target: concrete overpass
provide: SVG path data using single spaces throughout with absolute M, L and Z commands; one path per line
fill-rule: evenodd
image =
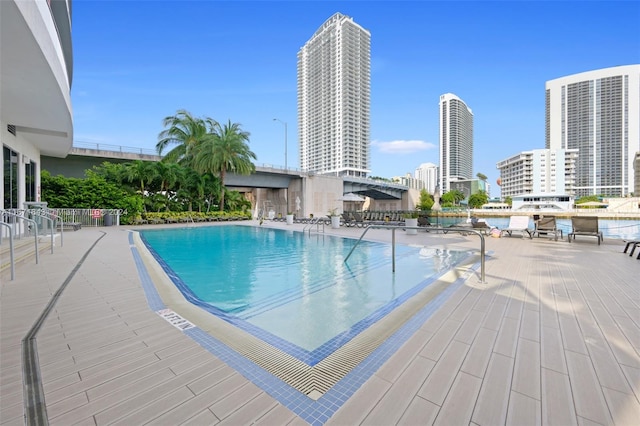
M 372 210 L 409 210 L 414 208 L 416 195 L 409 197 L 409 188 L 403 185 L 361 178 L 326 176 L 291 168 L 286 169 L 273 165 L 256 165 L 256 172 L 250 175 L 239 175 L 229 172 L 225 178 L 225 185 L 246 194 L 256 208 L 265 208 L 270 205 L 278 214 L 285 214 L 289 211 L 297 211 L 299 215 L 324 214 L 330 209 L 335 208 L 342 210 L 344 206 L 339 199 L 342 195 L 351 192 L 369 198 L 366 207 Z M 53 175 L 61 174 L 67 177 L 85 178 L 85 171 L 106 161 L 117 163 L 139 160 L 148 161 L 160 161 L 162 157 L 156 154 L 153 150 L 101 144 L 79 145 L 75 144 L 66 158 L 41 156 L 42 169 L 47 170 Z M 296 198 L 300 200 L 299 204 L 295 203 Z
M 344 193 L 350 193 L 350 192 L 377 200 L 401 200 L 404 193 L 405 193 L 409 190 L 406 186 L 398 184 L 354 177 L 343 177 L 344 187 Z

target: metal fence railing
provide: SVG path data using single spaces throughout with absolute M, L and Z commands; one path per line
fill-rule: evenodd
M 120 209 L 84 209 L 67 208 L 63 209 L 48 209 L 54 214 L 61 218 L 66 225 L 71 227 L 78 226 L 90 227 L 109 226 L 116 226 L 120 225 L 120 217 L 126 213 L 126 210 Z
M 159 156 L 158 155 L 157 151 L 153 149 L 134 147 L 115 145 L 111 144 L 80 141 L 73 141 L 73 148 L 84 149 L 89 149 L 99 151 L 104 151 L 124 153 L 131 153 L 155 156 Z

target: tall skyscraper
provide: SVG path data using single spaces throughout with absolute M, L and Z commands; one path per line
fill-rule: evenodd
M 451 181 L 471 179 L 473 171 L 473 114 L 471 109 L 459 98 L 455 94 L 448 93 L 440 96 L 440 134 L 439 138 L 440 152 L 439 184 L 442 195 L 451 189 Z
M 344 14 L 336 13 L 320 27 L 298 52 L 297 80 L 298 88 L 298 125 L 301 169 L 331 175 L 365 177 L 370 171 L 370 33 Z
M 597 70 L 571 75 L 546 82 L 546 148 L 557 149 L 578 149 L 578 157 L 576 165 L 576 181 L 574 187 L 577 196 L 598 195 L 624 196 L 633 191 L 634 185 L 633 160 L 635 153 L 640 150 L 640 65 L 628 65 Z

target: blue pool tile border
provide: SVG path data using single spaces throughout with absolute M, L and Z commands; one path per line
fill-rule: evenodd
M 313 400 L 224 344 L 198 327 L 182 331 L 211 353 L 233 368 L 253 383 L 311 425 L 316 426 L 322 425 L 381 367 L 420 327 L 479 267 L 481 263 L 476 263 L 404 324 L 322 396 L 317 400 Z M 147 300 L 150 308 L 155 311 L 166 308 L 163 303 L 133 241 L 133 232 L 129 232 L 129 240 L 132 253 Z
M 136 247 L 133 238 L 133 232 L 129 232 L 128 238 L 132 254 L 145 295 L 150 309 L 156 311 L 167 308 L 159 295 Z

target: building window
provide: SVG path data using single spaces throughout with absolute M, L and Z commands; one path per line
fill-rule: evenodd
M 29 202 L 33 202 L 37 201 L 36 196 L 36 163 L 30 160 L 25 166 L 25 201 Z
M 4 209 L 10 209 L 19 208 L 18 203 L 18 154 L 14 151 L 3 145 L 3 169 L 4 191 Z

